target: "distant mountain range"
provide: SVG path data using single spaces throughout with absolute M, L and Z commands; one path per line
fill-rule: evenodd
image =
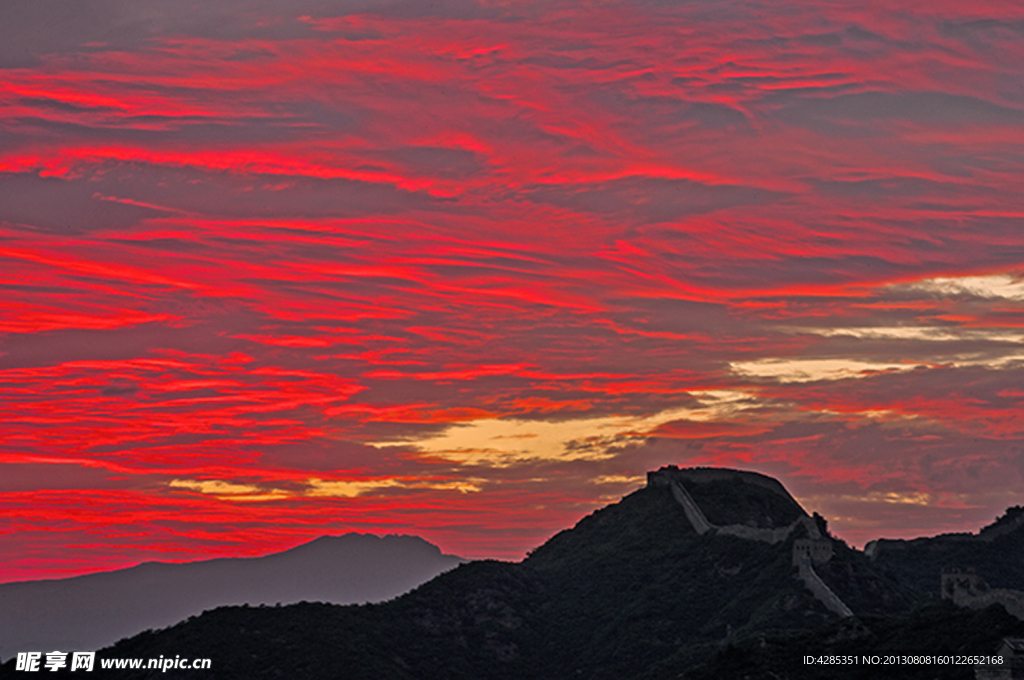
M 304 603 L 280 607 L 222 607 L 160 631 L 142 633 L 99 652 L 95 677 L 240 679 L 293 678 L 501 680 L 583 678 L 598 680 L 685 678 L 689 680 L 811 678 L 974 678 L 974 664 L 914 665 L 889 668 L 805 664 L 805 657 L 993 654 L 1005 637 L 1024 637 L 1024 623 L 1001 604 L 1024 587 L 1020 558 L 1024 549 L 1024 510 L 1014 508 L 981 534 L 876 544 L 870 554 L 852 549 L 829 534 L 824 518 L 808 515 L 777 480 L 758 474 L 731 470 L 669 467 L 649 474 L 647 486 L 581 520 L 574 528 L 561 532 L 518 563 L 479 561 L 460 565 L 391 602 L 353 606 Z M 101 660 L 176 658 L 210 658 L 208 670 L 102 670 Z M 10 660 L 0 671 L 18 677 Z
M 70 578 L 0 584 L 0 659 L 8 659 L 18 651 L 95 650 L 144 630 L 165 627 L 209 609 L 225 605 L 291 604 L 303 601 L 348 604 L 384 601 L 395 597 L 466 561 L 458 557 L 442 554 L 439 548 L 415 536 L 383 536 L 352 533 L 340 536 L 325 536 L 286 551 L 257 558 L 231 558 L 181 563 L 148 562 L 131 568 Z

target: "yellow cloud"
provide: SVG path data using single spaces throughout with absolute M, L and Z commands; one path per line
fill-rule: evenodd
M 199 480 L 173 479 L 167 485 L 172 488 L 185 489 L 208 495 L 214 496 L 221 500 L 246 501 L 259 501 L 284 499 L 290 496 L 289 492 L 279 489 L 264 489 L 254 484 L 242 484 L 218 480 Z
M 442 432 L 416 439 L 370 442 L 377 447 L 409 446 L 420 452 L 458 463 L 505 467 L 528 461 L 543 461 L 604 460 L 615 456 L 621 447 L 651 436 L 658 427 L 670 422 L 688 420 L 698 422 L 728 419 L 740 411 L 759 406 L 755 395 L 739 391 L 717 390 L 690 393 L 701 402 L 697 406 L 667 410 L 644 416 L 613 416 L 553 421 L 490 418 L 452 425 Z
M 1024 333 L 998 328 L 967 328 L 952 326 L 899 326 L 895 327 L 810 328 L 794 328 L 793 332 L 810 333 L 827 337 L 847 336 L 862 339 L 885 339 L 918 340 L 935 342 L 956 341 L 983 341 L 1024 343 Z
M 1024 278 L 1007 274 L 995 274 L 997 275 L 955 277 L 926 279 L 916 283 L 893 286 L 893 288 L 917 291 L 940 295 L 968 295 L 985 298 L 1018 301 L 1024 301 Z
M 306 489 L 298 493 L 276 488 L 266 489 L 254 484 L 238 483 L 221 480 L 199 480 L 175 479 L 168 483 L 170 488 L 183 489 L 216 497 L 221 500 L 240 501 L 261 501 L 303 497 L 331 497 L 354 498 L 359 496 L 372 495 L 388 488 L 445 490 L 454 490 L 462 493 L 479 492 L 484 480 L 473 478 L 450 481 L 421 480 L 413 478 L 387 478 L 367 480 L 326 480 L 311 478 L 306 481 Z
M 621 484 L 642 483 L 646 482 L 646 475 L 635 475 L 631 476 L 627 475 L 603 475 L 597 477 L 592 480 L 594 484 Z
M 924 365 L 917 363 L 883 363 L 844 358 L 832 359 L 794 359 L 767 358 L 746 362 L 734 362 L 730 364 L 730 369 L 737 374 L 750 377 L 771 378 L 785 383 L 794 382 L 806 382 L 822 380 L 838 380 L 866 377 L 875 373 L 886 371 L 905 371 Z
M 369 495 L 387 488 L 448 490 L 456 490 L 464 493 L 477 492 L 481 490 L 480 484 L 482 480 L 472 478 L 458 481 L 439 482 L 411 479 L 388 478 L 373 480 L 343 481 L 334 481 L 312 478 L 307 481 L 306 495 L 313 497 L 335 497 L 352 498 L 364 495 Z

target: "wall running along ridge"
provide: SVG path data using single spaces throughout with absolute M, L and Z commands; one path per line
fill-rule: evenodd
M 972 571 L 964 572 L 954 571 L 941 574 L 941 595 L 943 599 L 951 599 L 957 606 L 975 609 L 984 609 L 993 604 L 1001 604 L 1010 615 L 1024 621 L 1024 591 L 1008 589 L 991 589 L 982 577 Z
M 709 522 L 703 512 L 682 483 L 684 479 L 693 483 L 706 483 L 710 481 L 733 481 L 754 484 L 786 497 L 799 507 L 796 502 L 779 482 L 759 474 L 744 471 L 701 468 L 681 469 L 670 466 L 648 474 L 648 487 L 668 486 L 674 499 L 682 506 L 689 522 L 699 536 L 713 530 L 718 534 L 735 536 L 739 538 L 775 544 L 787 540 L 800 525 L 806 528 L 809 538 L 799 539 L 794 543 L 793 564 L 798 567 L 798 577 L 818 601 L 831 611 L 842 617 L 850 617 L 854 615 L 852 611 L 828 586 L 813 569 L 813 563 L 826 563 L 832 556 L 831 540 L 822 536 L 814 519 L 805 514 L 785 527 L 761 528 L 735 524 L 718 526 Z

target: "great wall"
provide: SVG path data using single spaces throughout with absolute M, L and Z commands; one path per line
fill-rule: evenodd
M 815 572 L 813 565 L 827 563 L 833 555 L 831 539 L 822 535 L 816 521 L 808 515 L 777 480 L 752 472 L 706 468 L 682 468 L 669 466 L 647 473 L 647 487 L 668 487 L 673 497 L 682 508 L 693 529 L 701 536 L 712 531 L 720 535 L 730 535 L 743 539 L 775 544 L 785 541 L 802 526 L 808 537 L 795 539 L 793 549 L 793 563 L 798 569 L 797 576 L 820 603 L 841 617 L 850 617 L 854 615 L 850 609 Z M 791 523 L 778 527 L 759 527 L 739 524 L 715 525 L 709 521 L 684 484 L 705 484 L 714 481 L 725 481 L 751 484 L 768 490 L 790 501 L 803 514 Z
M 1010 589 L 993 589 L 977 574 L 970 570 L 962 572 L 958 570 L 942 573 L 941 594 L 943 599 L 950 599 L 958 606 L 976 609 L 984 609 L 993 604 L 1001 604 L 1007 612 L 1019 619 L 1024 620 L 1024 592 Z
M 1008 613 L 1024 622 L 1024 591 L 1002 588 L 991 588 L 980 575 L 970 569 L 950 568 L 941 573 L 941 598 L 953 601 L 958 606 L 976 609 L 984 609 L 993 604 L 1001 604 Z M 864 552 L 872 560 L 880 559 L 880 555 L 887 555 L 938 542 L 947 545 L 979 544 L 991 543 L 997 539 L 1017 531 L 1024 523 L 1024 512 L 1019 508 L 1009 508 L 1006 516 L 998 520 L 996 524 L 982 529 L 978 534 L 964 533 L 945 534 L 933 538 L 903 539 L 876 539 L 866 544 Z
M 647 487 L 667 487 L 698 536 L 713 532 L 719 535 L 731 535 L 742 539 L 775 544 L 788 540 L 801 526 L 807 536 L 795 539 L 793 546 L 793 565 L 797 567 L 797 577 L 826 608 L 842 617 L 854 616 L 853 612 L 817 574 L 813 565 L 829 563 L 834 553 L 831 538 L 823 535 L 817 524 L 777 480 L 755 472 L 710 468 L 682 468 L 667 466 L 647 474 Z M 786 525 L 764 527 L 741 524 L 716 525 L 710 521 L 686 487 L 721 481 L 754 485 L 770 491 L 791 503 L 801 513 L 798 518 Z M 997 602 L 1018 619 L 1024 620 L 1024 591 L 990 588 L 981 577 L 971 571 L 954 571 L 942 574 L 941 598 L 951 600 L 958 606 L 981 609 Z M 943 540 L 961 542 L 989 542 L 1024 525 L 1024 512 L 1006 518 L 999 526 L 987 528 L 977 535 L 959 534 L 942 536 Z M 911 541 L 895 539 L 879 539 L 866 545 L 864 554 L 875 560 L 880 552 L 904 549 Z

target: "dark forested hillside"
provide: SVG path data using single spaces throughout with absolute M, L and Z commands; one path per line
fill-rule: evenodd
M 310 603 L 281 607 L 224 607 L 161 631 L 143 633 L 100 652 L 99 658 L 151 658 L 179 655 L 213 660 L 208 671 L 98 671 L 102 677 L 221 678 L 307 678 L 538 679 L 866 677 L 857 669 L 823 671 L 802 666 L 803 654 L 870 653 L 985 653 L 993 651 L 1003 635 L 1024 635 L 1024 625 L 998 607 L 980 611 L 961 610 L 948 603 L 927 604 L 916 587 L 899 582 L 890 570 L 830 537 L 830 558 L 814 566 L 818 575 L 857 615 L 843 620 L 825 606 L 797 576 L 795 541 L 809 541 L 806 512 L 787 495 L 767 486 L 719 479 L 693 485 L 693 497 L 714 523 L 774 528 L 793 526 L 792 533 L 774 543 L 737 537 L 718 529 L 699 535 L 670 487 L 651 485 L 581 520 L 573 529 L 562 531 L 519 563 L 484 561 L 465 564 L 388 603 L 345 607 Z M 966 667 L 930 677 L 971 678 Z
M 1024 590 L 1024 507 L 1012 507 L 991 525 L 984 528 L 977 534 L 955 534 L 906 540 L 879 540 L 867 549 L 873 555 L 875 564 L 901 581 L 915 588 L 923 595 L 931 599 L 938 599 L 941 574 L 953 570 L 974 571 L 992 587 Z

